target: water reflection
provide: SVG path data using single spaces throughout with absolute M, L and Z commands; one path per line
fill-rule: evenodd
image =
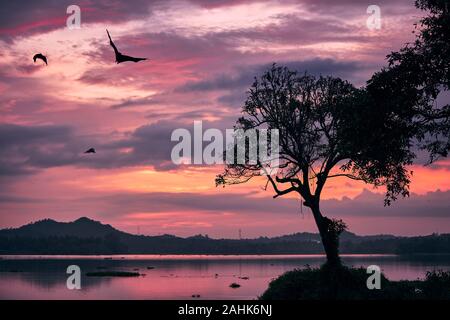
M 265 291 L 270 280 L 287 271 L 297 268 L 303 268 L 307 265 L 314 267 L 319 266 L 325 261 L 321 255 L 274 256 L 183 256 L 135 255 L 133 256 L 55 256 L 51 257 L 23 256 L 2 256 L 0 263 L 0 299 L 189 299 L 198 293 L 202 299 L 254 299 Z M 382 255 L 349 255 L 342 258 L 346 265 L 358 267 L 374 264 L 379 265 L 387 277 L 392 280 L 424 278 L 426 271 L 439 269 L 450 270 L 450 256 L 405 257 Z M 67 290 L 66 285 L 67 276 L 66 269 L 71 264 L 80 266 L 82 273 L 82 290 Z M 132 278 L 100 277 L 87 277 L 85 273 L 98 271 L 130 271 L 142 273 L 142 277 Z M 228 287 L 233 281 L 241 284 L 241 288 L 235 289 Z

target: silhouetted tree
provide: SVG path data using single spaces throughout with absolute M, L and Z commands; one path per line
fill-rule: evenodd
M 446 156 L 450 146 L 450 106 L 437 106 L 436 99 L 441 89 L 449 89 L 449 32 L 448 1 L 425 0 L 416 2 L 417 7 L 430 11 L 430 15 L 421 21 L 423 27 L 416 42 L 388 56 L 389 67 L 375 74 L 368 83 L 367 88 L 357 89 L 347 82 L 340 79 L 328 77 L 315 78 L 309 75 L 300 76 L 294 71 L 274 65 L 261 77 L 255 81 L 249 91 L 243 110 L 244 116 L 238 120 L 236 127 L 245 130 L 256 128 L 279 129 L 280 143 L 280 168 L 275 176 L 266 175 L 267 183 L 272 185 L 276 197 L 291 193 L 297 193 L 305 206 L 310 207 L 321 236 L 328 264 L 340 264 L 338 252 L 339 235 L 347 227 L 342 220 L 330 219 L 323 215 L 320 209 L 321 192 L 330 178 L 343 177 L 363 181 L 376 187 L 384 186 L 386 190 L 385 204 L 389 205 L 399 195 L 408 197 L 411 172 L 407 169 L 413 163 L 418 147 L 429 151 L 431 162 L 439 156 Z M 227 164 L 224 172 L 216 177 L 216 185 L 222 185 L 243 183 L 261 174 L 261 162 L 255 164 Z
M 414 42 L 407 45 L 397 52 L 392 52 L 388 57 L 388 67 L 375 74 L 368 82 L 367 90 L 378 108 L 382 108 L 404 119 L 404 126 L 407 130 L 407 136 L 414 136 L 419 147 L 429 152 L 431 162 L 442 156 L 447 156 L 450 145 L 450 105 L 439 101 L 439 95 L 444 91 L 448 91 L 450 86 L 450 0 L 419 0 L 415 2 L 417 8 L 427 11 L 427 14 L 416 27 L 417 36 Z
M 243 109 L 244 116 L 237 121 L 237 128 L 245 130 L 259 128 L 278 129 L 280 142 L 279 154 L 280 158 L 280 166 L 276 176 L 266 175 L 267 181 L 273 188 L 277 197 L 293 192 L 298 194 L 303 200 L 304 205 L 310 208 L 320 233 L 328 262 L 334 264 L 339 263 L 338 248 L 340 233 L 347 228 L 342 220 L 330 219 L 322 214 L 320 207 L 320 200 L 323 189 L 327 181 L 332 178 L 345 177 L 356 180 L 361 180 L 376 186 L 387 185 L 387 200 L 394 199 L 398 193 L 406 195 L 409 182 L 409 176 L 405 166 L 411 163 L 412 156 L 405 141 L 398 139 L 395 130 L 388 130 L 387 126 L 397 129 L 396 119 L 390 119 L 388 114 L 383 114 L 384 119 L 368 119 L 366 112 L 371 110 L 366 91 L 357 89 L 349 83 L 338 78 L 326 77 L 316 78 L 310 75 L 300 75 L 283 67 L 273 65 L 264 75 L 253 83 Z M 228 164 L 223 174 L 217 176 L 216 183 L 220 185 L 241 183 L 261 174 L 261 162 L 255 164 Z

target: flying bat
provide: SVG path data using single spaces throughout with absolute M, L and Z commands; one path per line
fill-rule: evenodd
M 125 55 L 119 52 L 117 48 L 113 42 L 109 33 L 108 30 L 106 30 L 110 41 L 110 44 L 114 50 L 115 54 L 116 63 L 118 64 L 123 62 L 130 61 L 135 62 L 135 63 L 143 60 L 147 60 L 147 58 L 138 58 Z
M 96 153 L 96 152 L 95 148 L 90 148 L 84 152 L 85 154 L 92 153 Z
M 33 61 L 36 62 L 37 59 L 40 59 L 45 62 L 46 65 L 48 65 L 46 56 L 42 55 L 44 54 L 39 53 L 37 55 L 36 53 L 33 57 Z

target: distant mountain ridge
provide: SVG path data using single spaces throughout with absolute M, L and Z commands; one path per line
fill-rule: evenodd
M 102 224 L 101 222 L 90 219 L 86 217 L 82 217 L 71 222 L 60 222 L 50 219 L 41 220 L 16 228 L 4 229 L 0 230 L 0 236 L 15 236 L 38 237 L 63 236 L 70 236 L 84 238 L 103 237 L 111 233 L 120 233 L 124 234 L 124 232 L 118 230 L 107 224 Z
M 121 231 L 108 224 L 104 224 L 99 221 L 94 220 L 87 217 L 82 217 L 78 219 L 70 222 L 59 222 L 52 219 L 45 219 L 30 223 L 17 228 L 0 229 L 0 236 L 14 236 L 37 237 L 48 237 L 69 236 L 83 238 L 103 237 L 109 234 L 115 234 L 125 236 L 138 236 Z M 279 241 L 320 241 L 320 236 L 318 233 L 301 232 L 292 234 L 272 237 L 263 237 L 255 238 L 255 240 L 274 242 Z M 397 237 L 393 235 L 380 235 L 360 236 L 347 231 L 341 235 L 341 241 L 352 240 L 360 240 L 365 238 L 376 239 L 391 239 Z M 200 235 L 193 235 L 185 239 L 200 239 L 207 237 Z M 162 236 L 177 238 L 183 238 L 181 237 L 167 234 Z M 162 237 L 160 236 L 148 236 L 151 237 Z
M 306 232 L 274 237 L 261 237 L 253 239 L 214 239 L 201 235 L 197 235 L 185 238 L 172 235 L 148 236 L 130 234 L 116 229 L 110 225 L 84 217 L 71 222 L 59 222 L 49 219 L 42 220 L 19 227 L 0 230 L 0 254 L 150 254 L 310 254 L 323 253 L 319 234 Z M 396 253 L 403 254 L 426 253 L 450 253 L 450 234 L 422 236 L 418 237 L 400 237 L 392 235 L 380 235 L 362 236 L 349 232 L 344 232 L 341 237 L 341 253 Z

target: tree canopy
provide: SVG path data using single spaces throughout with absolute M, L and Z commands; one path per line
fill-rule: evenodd
M 450 105 L 439 103 L 440 94 L 449 90 L 450 78 L 450 20 L 448 8 L 449 1 L 439 0 L 417 0 L 416 7 L 429 12 L 417 27 L 418 34 L 415 42 L 387 56 L 388 66 L 375 73 L 363 88 L 356 88 L 348 82 L 334 77 L 315 77 L 306 73 L 302 74 L 274 64 L 261 76 L 256 78 L 250 89 L 242 111 L 243 115 L 237 122 L 237 128 L 245 130 L 263 128 L 279 130 L 279 169 L 275 175 L 261 173 L 262 163 L 227 164 L 223 173 L 217 176 L 216 181 L 218 185 L 234 184 L 246 182 L 256 176 L 264 175 L 274 191 L 276 197 L 293 192 L 298 194 L 311 209 L 320 232 L 328 261 L 338 262 L 338 236 L 347 227 L 341 220 L 329 219 L 321 214 L 319 203 L 322 191 L 327 181 L 332 178 L 343 177 L 362 181 L 377 187 L 384 186 L 386 191 L 385 204 L 388 205 L 399 196 L 408 196 L 411 173 L 409 169 L 419 150 L 428 151 L 430 162 L 447 155 L 450 148 Z
M 450 87 L 450 2 L 446 0 L 417 0 L 415 6 L 429 13 L 415 26 L 417 37 L 413 43 L 409 43 L 397 52 L 393 52 L 387 56 L 389 66 L 374 74 L 368 82 L 367 89 L 378 109 L 386 108 L 399 117 L 403 118 L 408 131 L 408 135 L 413 137 L 417 147 L 430 153 L 430 163 L 442 156 L 447 156 L 450 149 L 450 105 L 439 101 L 440 96 L 447 96 L 448 102 L 448 91 Z
M 262 127 L 279 130 L 280 148 L 280 167 L 275 177 L 266 176 L 276 193 L 275 197 L 294 191 L 299 193 L 307 206 L 318 200 L 327 180 L 336 177 L 345 177 L 379 186 L 387 186 L 387 200 L 394 199 L 399 193 L 406 195 L 409 182 L 409 173 L 405 167 L 412 162 L 413 154 L 409 149 L 410 145 L 405 133 L 402 120 L 387 110 L 382 112 L 374 109 L 374 105 L 365 89 L 358 89 L 346 81 L 331 77 L 316 77 L 306 74 L 301 75 L 284 67 L 273 65 L 264 75 L 256 79 L 249 91 L 243 110 L 244 116 L 238 120 L 237 127 L 246 130 Z M 244 182 L 253 177 L 260 175 L 261 163 L 256 164 L 230 164 L 217 179 L 217 184 L 232 184 Z M 288 185 L 284 189 L 279 185 Z

